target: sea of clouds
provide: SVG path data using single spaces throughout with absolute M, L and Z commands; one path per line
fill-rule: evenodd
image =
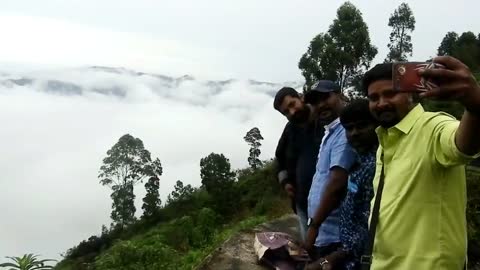
M 199 160 L 212 152 L 224 153 L 230 160 L 234 169 L 247 166 L 248 146 L 243 140 L 243 136 L 251 127 L 259 127 L 264 138 L 261 158 L 266 160 L 272 158 L 278 139 L 286 120 L 272 108 L 273 94 L 283 85 L 289 85 L 299 88 L 301 84 L 293 82 L 282 84 L 235 80 L 219 81 L 198 80 L 190 76 L 173 77 L 137 72 L 121 68 L 87 67 L 84 68 L 9 73 L 4 71 L 0 73 L 0 171 L 0 211 L 2 218 L 0 225 L 0 257 L 28 253 L 38 253 L 45 257 L 58 258 L 60 253 L 92 235 L 100 233 L 102 224 L 110 224 L 111 199 L 109 189 L 100 185 L 98 181 L 98 170 L 108 149 L 115 144 L 122 135 L 128 133 L 141 139 L 154 158 L 160 157 L 164 170 L 160 188 L 161 198 L 164 202 L 177 180 L 200 187 Z M 135 187 L 137 215 L 141 215 L 141 200 L 144 194 L 144 188 L 141 184 Z

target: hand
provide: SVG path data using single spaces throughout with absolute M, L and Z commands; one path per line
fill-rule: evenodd
M 324 270 L 330 270 L 334 269 L 333 264 L 329 263 L 326 264 L 325 263 L 321 269 Z
M 480 102 L 480 87 L 468 67 L 460 61 L 450 56 L 441 56 L 432 60 L 435 62 L 444 65 L 447 69 L 431 69 L 418 71 L 421 76 L 432 79 L 437 83 L 438 88 L 420 94 L 421 97 L 433 97 L 445 99 L 454 99 L 460 102 L 470 111 L 475 111 L 479 112 Z
M 308 263 L 305 267 L 304 270 L 322 270 L 325 265 L 323 267 L 318 263 L 316 262 L 318 261 L 316 261 L 312 263 Z
M 284 187 L 284 188 L 287 193 L 288 197 L 289 197 L 293 199 L 295 196 L 295 187 L 294 189 L 293 185 L 287 183 Z
M 304 270 L 330 270 L 334 269 L 334 265 L 329 261 L 328 256 L 324 258 L 321 258 L 311 263 L 307 264 Z M 322 265 L 320 264 L 325 260 L 326 260 L 329 262 Z
M 335 251 L 335 252 L 328 254 L 330 255 L 325 256 L 325 261 L 326 259 L 329 263 L 324 265 L 323 268 L 323 269 L 327 269 L 329 270 L 334 269 L 340 264 L 341 264 L 345 257 L 345 254 L 341 251 Z
M 312 251 L 315 243 L 315 241 L 318 235 L 318 227 L 312 226 L 311 225 L 308 229 L 304 245 L 304 248 L 308 251 Z

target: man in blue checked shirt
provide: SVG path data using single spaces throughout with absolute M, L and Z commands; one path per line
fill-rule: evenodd
M 305 246 L 310 252 L 314 259 L 322 258 L 336 250 L 342 246 L 340 239 L 340 214 L 339 207 L 344 196 L 347 184 L 348 176 L 350 170 L 357 158 L 357 154 L 347 141 L 344 128 L 340 123 L 339 116 L 346 103 L 338 85 L 330 81 L 319 81 L 310 91 L 305 94 L 305 102 L 311 104 L 315 104 L 314 109 L 319 118 L 329 124 L 325 128 L 325 134 L 321 143 L 316 168 L 308 198 L 308 231 Z M 323 260 L 320 264 L 326 264 Z

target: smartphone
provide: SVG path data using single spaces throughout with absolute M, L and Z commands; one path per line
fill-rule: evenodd
M 431 62 L 394 62 L 393 65 L 393 78 L 394 90 L 398 91 L 411 92 L 425 92 L 433 89 L 439 87 L 436 83 L 419 75 L 418 71 L 423 69 L 427 69 L 446 68 L 442 65 L 437 63 Z

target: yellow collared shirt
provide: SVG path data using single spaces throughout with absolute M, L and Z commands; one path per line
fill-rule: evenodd
M 431 270 L 462 269 L 465 262 L 467 241 L 466 220 L 466 181 L 464 165 L 475 157 L 465 155 L 459 151 L 455 143 L 455 135 L 459 122 L 448 114 L 425 112 L 422 105 L 418 105 L 394 127 L 387 129 L 380 127 L 376 130 L 380 143 L 377 155 L 376 175 L 374 181 L 374 190 L 377 190 L 382 166 L 380 156 L 383 150 L 385 166 L 385 178 L 373 254 L 372 270 Z

